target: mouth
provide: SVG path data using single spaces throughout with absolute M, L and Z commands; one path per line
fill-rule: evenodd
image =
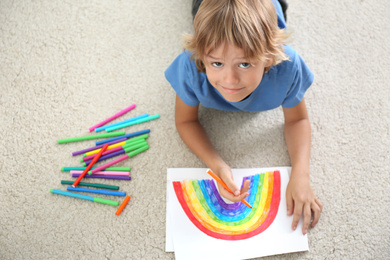
M 224 91 L 230 94 L 234 94 L 239 92 L 244 88 L 228 88 L 221 86 Z

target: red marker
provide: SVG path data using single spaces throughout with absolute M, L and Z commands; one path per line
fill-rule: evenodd
M 85 176 L 92 167 L 98 160 L 106 149 L 107 149 L 108 145 L 109 144 L 105 144 L 99 152 L 93 159 L 91 163 L 86 167 L 82 173 L 76 180 L 72 185 L 72 187 L 76 187 L 84 176 Z

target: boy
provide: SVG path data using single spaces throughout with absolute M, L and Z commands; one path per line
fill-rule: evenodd
M 285 23 L 280 4 L 275 0 L 204 0 L 200 6 L 194 20 L 194 35 L 187 35 L 184 43 L 185 51 L 179 55 L 166 71 L 165 76 L 176 92 L 175 123 L 182 140 L 211 170 L 221 178 L 234 193 L 233 195 L 219 185 L 219 190 L 222 196 L 234 202 L 244 199 L 248 195 L 249 182 L 245 182 L 241 191 L 234 182 L 231 169 L 214 148 L 198 120 L 199 103 L 206 107 L 230 111 L 264 111 L 282 106 L 285 120 L 285 138 L 292 166 L 291 176 L 286 192 L 288 214 L 293 216 L 292 229 L 295 230 L 302 213 L 304 218 L 302 232 L 306 235 L 309 224 L 313 227 L 317 224 L 322 210 L 322 204 L 316 197 L 311 187 L 309 177 L 309 165 L 311 138 L 310 124 L 303 96 L 312 83 L 313 75 L 300 56 L 289 46 L 284 45 L 287 37 L 283 30 Z

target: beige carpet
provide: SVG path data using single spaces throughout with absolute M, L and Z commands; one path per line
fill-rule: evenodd
M 0 259 L 173 259 L 174 255 L 165 251 L 166 171 L 168 167 L 206 167 L 182 142 L 174 127 L 174 93 L 162 73 L 181 50 L 180 34 L 191 31 L 190 1 L 140 1 L 18 1 L 2 0 L 0 6 L 0 155 Z M 314 1 L 289 0 L 288 27 L 292 33 L 291 44 L 303 57 L 315 74 L 315 82 L 306 95 L 312 127 L 311 181 L 316 194 L 325 205 L 319 225 L 309 232 L 310 251 L 271 257 L 267 259 L 390 259 L 389 219 L 390 149 L 389 30 L 388 17 L 390 2 L 378 0 Z M 49 189 L 66 189 L 59 180 L 72 178 L 60 169 L 64 166 L 79 166 L 78 158 L 72 157 L 71 152 L 92 146 L 93 140 L 59 145 L 57 139 L 90 134 L 87 129 L 133 103 L 138 106 L 124 118 L 148 113 L 161 115 L 161 119 L 124 129 L 127 133 L 150 128 L 150 150 L 118 165 L 132 167 L 132 181 L 95 181 L 120 186 L 120 190 L 130 193 L 132 200 L 119 217 L 115 215 L 116 207 L 50 194 Z M 283 136 L 282 109 L 261 113 L 230 113 L 201 109 L 201 120 L 220 153 L 233 168 L 288 166 L 289 160 Z

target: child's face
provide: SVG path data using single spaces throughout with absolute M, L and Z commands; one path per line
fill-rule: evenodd
M 237 102 L 243 100 L 253 92 L 260 83 L 263 76 L 265 66 L 267 66 L 266 62 L 245 59 L 244 50 L 230 43 L 222 44 L 203 58 L 203 63 L 204 61 L 207 76 L 210 82 L 228 102 Z

